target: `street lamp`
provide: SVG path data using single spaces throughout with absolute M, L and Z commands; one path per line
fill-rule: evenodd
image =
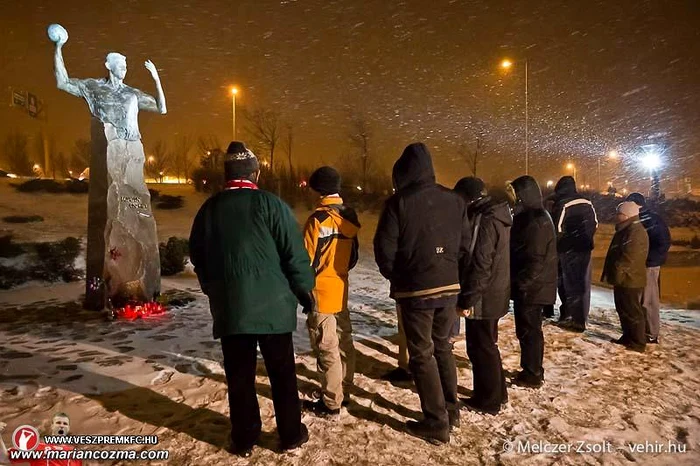
M 235 86 L 231 88 L 232 102 L 232 128 L 233 140 L 236 140 L 236 96 L 238 92 L 238 90 Z
M 528 81 L 529 77 L 528 68 L 528 59 L 526 58 L 522 60 L 524 62 L 525 82 L 525 174 L 529 175 L 529 118 L 528 95 Z M 505 70 L 510 70 L 514 66 L 514 62 L 508 59 L 504 59 L 501 63 L 501 68 Z
M 650 197 L 653 202 L 658 202 L 660 195 L 660 183 L 659 170 L 662 164 L 661 157 L 659 153 L 654 145 L 648 145 L 642 147 L 644 154 L 641 160 L 643 167 L 650 171 L 651 177 L 651 184 Z
M 568 163 L 566 167 L 568 170 L 572 170 L 574 180 L 576 180 L 576 168 L 575 164 L 571 163 Z
M 598 169 L 598 190 L 600 191 L 602 190 L 601 177 L 601 162 L 602 156 L 599 156 L 597 161 Z M 610 159 L 616 159 L 619 157 L 619 153 L 615 150 L 611 150 L 607 153 L 607 157 Z

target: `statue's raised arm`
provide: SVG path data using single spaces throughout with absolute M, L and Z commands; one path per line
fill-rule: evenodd
M 71 94 L 80 97 L 81 95 L 79 84 L 79 80 L 70 78 L 66 69 L 62 53 L 62 48 L 68 40 L 68 34 L 64 27 L 57 24 L 52 24 L 48 29 L 49 38 L 56 44 L 54 59 L 55 69 L 55 75 L 58 88 Z
M 146 68 L 151 74 L 156 86 L 157 92 L 157 99 L 155 99 L 150 95 L 143 93 L 139 96 L 139 108 L 144 110 L 166 114 L 167 110 L 165 96 L 156 66 L 149 60 L 144 63 Z

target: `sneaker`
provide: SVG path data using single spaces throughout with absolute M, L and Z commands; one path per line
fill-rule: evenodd
M 338 416 L 340 413 L 340 408 L 336 409 L 332 409 L 328 407 L 323 400 L 318 400 L 314 401 L 304 400 L 303 405 L 304 409 L 316 415 L 321 417 Z
M 423 439 L 434 445 L 440 445 L 448 443 L 450 439 L 449 429 L 441 432 L 434 429 L 426 425 L 422 422 L 412 421 L 408 421 L 406 424 L 407 431 L 412 435 Z
M 301 423 L 301 433 L 300 438 L 296 441 L 289 444 L 280 444 L 280 449 L 283 451 L 290 451 L 298 448 L 309 441 L 309 435 L 308 430 L 305 424 Z
M 659 344 L 658 336 L 657 338 L 655 338 L 647 337 L 647 341 L 646 339 L 647 344 Z
M 611 339 L 610 342 L 616 344 L 624 346 L 628 344 L 628 340 L 623 337 L 621 337 L 617 339 Z
M 486 408 L 480 403 L 472 397 L 473 398 L 462 398 L 461 400 L 464 405 L 468 410 L 482 414 L 496 415 L 500 412 L 501 406 L 494 408 Z
M 544 381 L 544 376 L 538 377 L 527 374 L 523 371 L 521 371 L 511 380 L 512 384 L 518 386 L 528 388 L 539 388 L 543 385 Z
M 410 372 L 404 369 L 399 367 L 389 372 L 382 377 L 382 379 L 392 382 L 408 382 L 413 380 Z

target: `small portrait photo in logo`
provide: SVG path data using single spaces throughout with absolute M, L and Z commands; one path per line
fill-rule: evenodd
M 67 414 L 58 412 L 54 415 L 52 419 L 51 427 L 50 431 L 52 436 L 66 436 L 70 431 L 70 419 Z
M 31 451 L 37 448 L 40 442 L 39 432 L 34 426 L 27 425 L 20 426 L 13 432 L 12 439 L 13 446 L 18 450 Z

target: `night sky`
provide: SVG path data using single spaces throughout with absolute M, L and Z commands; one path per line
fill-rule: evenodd
M 454 159 L 459 142 L 473 143 L 477 132 L 484 133 L 483 177 L 493 180 L 519 175 L 523 170 L 524 136 L 524 70 L 521 62 L 506 74 L 498 68 L 500 59 L 529 60 L 531 171 L 541 181 L 563 175 L 565 162 L 572 158 L 593 186 L 596 157 L 612 148 L 622 152 L 627 170 L 617 174 L 632 179 L 643 175 L 633 157 L 641 144 L 655 143 L 664 150 L 664 171 L 673 183 L 682 175 L 700 175 L 700 112 L 700 3 L 696 0 L 519 1 L 507 0 L 451 1 L 266 1 L 65 1 L 43 2 L 0 0 L 0 87 L 9 103 L 9 87 L 30 90 L 49 103 L 49 127 L 61 151 L 70 152 L 74 139 L 89 136 L 89 112 L 84 102 L 56 89 L 53 73 L 53 45 L 46 36 L 46 26 L 57 21 L 69 31 L 70 39 L 62 51 L 71 77 L 104 77 L 104 55 L 112 50 L 126 54 L 130 68 L 126 83 L 154 94 L 154 86 L 142 63 L 150 58 L 159 68 L 168 103 L 168 116 L 141 113 L 141 129 L 147 150 L 158 138 L 169 142 L 176 134 L 215 135 L 223 142 L 231 138 L 231 84 L 240 87 L 239 105 L 273 108 L 294 124 L 296 158 L 303 164 L 333 163 L 339 155 L 353 152 L 347 139 L 350 114 L 366 114 L 372 129 L 371 151 L 389 166 L 407 143 L 420 138 L 432 148 L 441 181 L 449 184 L 468 172 L 464 164 Z M 35 135 L 39 123 L 5 104 L 0 107 L 0 138 L 15 128 Z

